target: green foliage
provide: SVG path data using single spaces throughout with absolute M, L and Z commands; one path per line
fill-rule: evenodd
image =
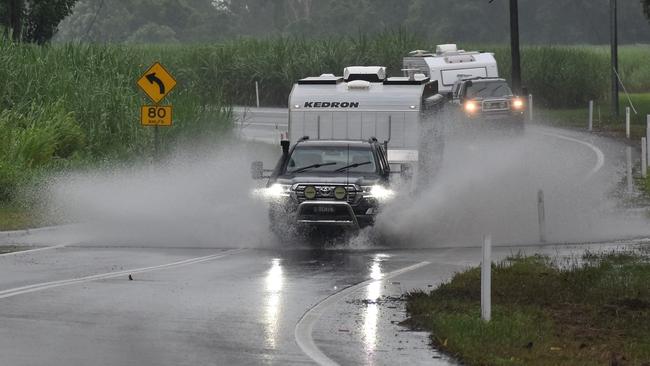
M 402 57 L 413 49 L 433 49 L 435 45 L 404 29 L 370 36 L 364 35 L 318 39 L 292 38 L 240 39 L 228 41 L 218 44 L 181 47 L 199 67 L 190 70 L 213 82 L 202 86 L 201 95 L 212 98 L 221 93 L 231 104 L 250 105 L 255 101 L 254 82 L 259 80 L 262 105 L 285 106 L 289 93 L 294 82 L 302 77 L 331 73 L 340 75 L 345 66 L 378 64 L 387 66 L 391 75 L 400 75 Z M 609 56 L 603 47 L 581 47 L 536 46 L 522 48 L 522 66 L 524 83 L 535 96 L 537 105 L 558 108 L 584 106 L 590 99 L 605 100 L 609 89 Z M 628 46 L 620 48 L 621 76 L 630 92 L 650 90 L 650 67 L 642 59 L 650 57 L 650 46 Z M 460 45 L 467 49 L 479 49 L 495 52 L 501 76 L 510 78 L 510 51 L 508 47 L 497 45 Z
M 174 105 L 174 127 L 162 130 L 163 146 L 170 149 L 181 143 L 195 140 L 200 136 L 207 141 L 214 141 L 228 131 L 230 126 L 230 112 L 223 107 L 220 89 L 210 84 L 211 80 L 205 79 L 199 69 L 202 65 L 194 61 L 188 49 L 169 46 L 81 45 L 70 44 L 45 47 L 15 43 L 0 38 L 0 202 L 13 199 L 18 188 L 46 170 L 81 167 L 104 162 L 150 158 L 153 148 L 152 129 L 139 126 L 139 110 L 141 104 L 148 103 L 134 82 L 154 60 L 161 60 L 180 82 L 166 101 Z M 201 93 L 208 88 L 214 88 L 215 92 L 207 97 Z
M 401 31 L 384 33 L 379 36 L 370 37 L 364 35 L 339 39 L 308 40 L 301 38 L 240 39 L 226 42 L 221 44 L 191 48 L 192 59 L 201 65 L 191 71 L 202 74 L 195 77 L 204 77 L 212 82 L 204 85 L 201 95 L 212 98 L 221 92 L 231 104 L 250 105 L 255 100 L 254 85 L 256 79 L 260 84 L 261 102 L 265 105 L 286 106 L 288 96 L 294 82 L 302 77 L 327 73 L 341 74 L 344 67 L 356 64 L 381 64 L 387 66 L 392 73 L 400 74 L 402 56 L 422 43 L 413 34 Z
M 5 141 L 0 154 L 4 159 L 28 168 L 33 168 L 45 165 L 54 159 L 66 159 L 84 146 L 85 135 L 74 118 L 73 113 L 65 111 L 62 99 L 46 105 L 30 105 L 24 114 L 18 109 L 8 109 L 0 112 L 0 129 L 7 132 L 2 136 Z
M 0 202 L 6 202 L 12 200 L 15 196 L 15 194 L 19 180 L 19 176 L 16 168 L 4 161 L 0 161 Z
M 212 0 L 134 0 L 130 1 L 118 0 L 80 0 L 74 9 L 73 14 L 61 23 L 61 30 L 56 38 L 65 41 L 120 42 L 133 42 L 140 43 L 149 42 L 164 43 L 218 40 L 223 39 L 230 34 L 228 29 L 232 21 L 225 12 L 214 6 Z
M 6 29 L 11 30 L 14 40 L 38 43 L 43 44 L 49 41 L 53 36 L 57 29 L 58 25 L 62 19 L 71 14 L 73 7 L 77 0 L 7 0 L 0 7 L 0 24 Z
M 400 74 L 402 56 L 412 49 L 431 49 L 436 45 L 404 30 L 371 35 L 325 38 L 317 40 L 298 38 L 237 39 L 209 45 L 129 45 L 57 44 L 43 47 L 16 43 L 0 38 L 0 159 L 3 163 L 4 179 L 19 180 L 30 170 L 56 169 L 106 161 L 125 160 L 149 156 L 152 149 L 152 131 L 138 125 L 139 106 L 147 101 L 134 82 L 153 61 L 162 61 L 180 83 L 166 101 L 174 105 L 174 127 L 162 131 L 163 147 L 198 140 L 214 141 L 228 131 L 230 118 L 229 105 L 252 105 L 255 99 L 255 81 L 259 82 L 262 105 L 285 106 L 293 83 L 299 78 L 326 73 L 341 74 L 344 66 L 379 64 L 387 66 L 391 75 Z M 584 106 L 589 98 L 604 100 L 608 90 L 606 49 L 599 47 L 526 47 L 522 50 L 524 82 L 535 96 L 536 104 L 557 107 Z M 630 91 L 650 88 L 650 72 L 644 60 L 650 56 L 650 46 L 629 46 L 621 49 L 621 76 Z M 494 50 L 498 59 L 501 75 L 509 76 L 509 48 L 501 46 L 476 46 L 465 45 L 466 49 Z
M 509 37 L 508 1 L 402 0 L 233 0 L 223 1 L 199 0 L 79 0 L 73 14 L 62 23 L 59 38 L 64 41 L 83 40 L 99 42 L 110 41 L 123 42 L 148 23 L 169 27 L 180 42 L 211 42 L 241 36 L 263 37 L 268 36 L 303 36 L 313 38 L 350 35 L 359 33 L 374 34 L 401 28 L 409 30 L 428 40 L 439 40 L 443 43 L 456 42 L 507 42 Z M 519 0 L 521 40 L 523 44 L 606 44 L 609 40 L 608 18 L 609 8 L 607 2 L 584 0 Z M 638 1 L 619 1 L 620 33 L 621 43 L 650 43 L 650 26 L 643 15 L 642 6 Z
M 614 354 L 622 354 L 633 364 L 640 364 L 650 358 L 650 330 L 646 327 L 650 319 L 650 290 L 647 285 L 650 280 L 650 264 L 647 248 L 622 252 L 600 253 L 587 253 L 581 258 L 550 259 L 544 256 L 515 256 L 492 266 L 492 297 L 493 305 L 492 320 L 487 324 L 480 319 L 480 268 L 475 268 L 457 274 L 449 281 L 430 293 L 416 292 L 409 295 L 407 307 L 413 325 L 424 327 L 432 331 L 432 339 L 439 348 L 458 356 L 469 365 L 517 365 L 524 364 L 555 365 L 559 364 L 586 365 L 607 363 Z
M 148 23 L 141 27 L 126 40 L 131 43 L 177 43 L 178 41 L 174 30 L 167 26 L 163 26 L 153 23 Z

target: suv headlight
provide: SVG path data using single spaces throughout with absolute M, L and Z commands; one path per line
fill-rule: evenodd
M 523 100 L 519 98 L 516 98 L 512 100 L 512 108 L 516 110 L 520 110 L 524 109 L 524 104 Z
M 474 100 L 470 100 L 466 102 L 465 101 L 464 107 L 465 111 L 470 114 L 475 113 L 479 108 L 477 102 L 473 101 Z
M 270 200 L 276 200 L 285 197 L 289 197 L 291 192 L 291 185 L 288 185 L 276 183 L 268 187 L 262 188 L 255 190 L 255 194 L 265 199 Z
M 373 198 L 381 202 L 387 201 L 393 198 L 396 193 L 392 190 L 380 185 L 374 185 L 372 186 L 365 186 L 361 187 L 363 192 L 363 196 L 367 198 Z

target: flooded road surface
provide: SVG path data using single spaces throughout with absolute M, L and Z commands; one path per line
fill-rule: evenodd
M 457 272 L 480 263 L 482 235 L 491 233 L 496 243 L 514 243 L 494 248 L 495 261 L 512 254 L 580 255 L 585 249 L 598 249 L 637 244 L 641 241 L 616 242 L 620 238 L 648 238 L 648 222 L 638 212 L 634 218 L 612 197 L 625 169 L 625 145 L 616 141 L 572 131 L 530 125 L 522 138 L 506 140 L 484 138 L 467 143 L 447 143 L 441 175 L 421 196 L 386 207 L 375 226 L 387 236 L 381 247 L 369 240 L 352 240 L 325 250 L 302 244 L 277 243 L 269 231 L 265 206 L 249 199 L 248 156 L 235 149 L 214 155 L 220 159 L 200 164 L 175 164 L 159 172 L 136 174 L 130 171 L 64 180 L 53 190 L 63 212 L 76 213 L 71 217 L 95 223 L 24 233 L 0 234 L 0 243 L 42 245 L 44 249 L 0 256 L 0 349 L 2 365 L 315 365 L 452 365 L 457 363 L 432 349 L 427 333 L 411 331 L 399 324 L 407 318 L 403 296 L 411 290 L 431 290 Z M 275 143 L 286 122 L 286 112 L 265 110 L 239 123 L 242 138 Z M 607 244 L 539 246 L 536 198 L 539 188 L 546 192 L 547 239 L 554 243 L 599 242 Z M 273 164 L 269 145 L 257 152 Z M 167 184 L 151 186 L 152 180 Z
M 446 365 L 455 363 L 431 349 L 427 333 L 411 331 L 397 324 L 406 318 L 402 295 L 416 289 L 430 289 L 459 271 L 480 262 L 480 248 L 317 250 L 304 248 L 251 249 L 119 248 L 74 246 L 0 256 L 0 347 L 3 363 L 9 365 L 181 365 L 310 364 L 383 365 L 407 364 Z M 495 248 L 496 259 L 518 252 L 558 254 L 584 250 L 584 246 L 507 247 Z

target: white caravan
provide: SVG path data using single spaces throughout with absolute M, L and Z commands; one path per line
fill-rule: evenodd
M 458 79 L 466 79 L 478 77 L 498 77 L 498 67 L 493 53 L 474 51 L 469 51 L 459 50 L 455 44 L 445 44 L 443 45 L 437 45 L 435 54 L 424 50 L 416 50 L 409 53 L 409 56 L 403 58 L 403 67 L 405 72 L 411 73 L 416 72 L 424 74 L 433 81 L 437 81 L 438 85 L 438 89 L 441 94 L 451 94 L 453 85 Z
M 423 160 L 419 153 L 424 142 L 435 140 L 434 118 L 430 117 L 441 107 L 444 98 L 437 93 L 437 85 L 424 75 L 415 73 L 408 77 L 386 77 L 386 68 L 379 66 L 355 66 L 345 68 L 343 77 L 326 74 L 316 77 L 310 77 L 299 80 L 294 86 L 289 98 L 289 123 L 288 138 L 292 144 L 306 136 L 311 139 L 326 140 L 367 140 L 373 138 L 387 145 L 389 162 L 404 164 Z

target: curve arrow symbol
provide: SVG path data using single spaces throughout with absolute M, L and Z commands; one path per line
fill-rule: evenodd
M 155 72 L 145 76 L 148 81 L 152 84 L 156 83 L 157 84 L 159 88 L 159 92 L 161 95 L 165 94 L 165 86 L 163 82 L 157 77 Z

